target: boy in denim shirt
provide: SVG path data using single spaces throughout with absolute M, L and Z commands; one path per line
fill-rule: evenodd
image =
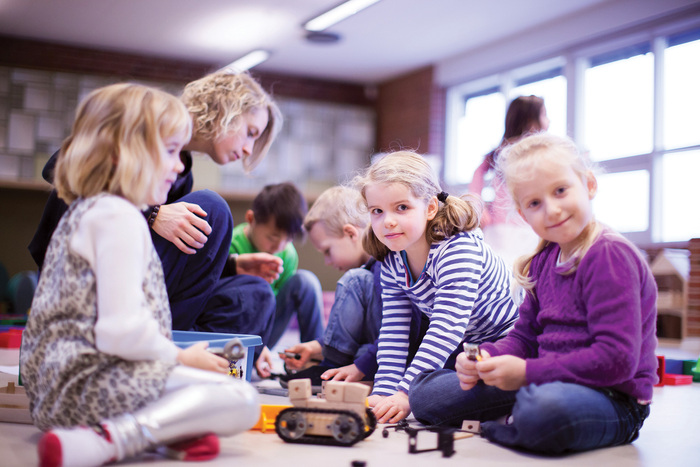
M 338 280 L 334 301 L 322 342 L 318 340 L 306 341 L 285 350 L 299 355 L 299 359 L 281 355 L 288 370 L 301 369 L 314 359 L 321 360 L 320 364 L 287 376 L 286 379 L 311 378 L 313 385 L 321 385 L 321 380 L 372 381 L 377 368 L 376 353 L 382 314 L 381 288 L 379 279 L 381 264 L 367 254 L 362 247 L 362 236 L 370 220 L 359 191 L 352 188 L 337 185 L 324 191 L 312 206 L 304 220 L 304 226 L 314 247 L 324 255 L 326 264 L 347 272 Z M 412 336 L 420 331 L 412 329 Z

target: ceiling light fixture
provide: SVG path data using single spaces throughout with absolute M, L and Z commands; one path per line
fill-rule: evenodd
M 238 59 L 223 68 L 225 70 L 236 72 L 242 72 L 252 68 L 269 59 L 271 53 L 266 50 L 259 49 L 253 51 Z
M 303 25 L 304 28 L 309 31 L 322 31 L 335 24 L 378 2 L 380 0 L 349 0 L 310 20 Z

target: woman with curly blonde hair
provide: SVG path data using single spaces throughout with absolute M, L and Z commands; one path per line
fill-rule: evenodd
M 229 206 L 221 196 L 209 190 L 193 191 L 192 151 L 204 153 L 220 166 L 241 159 L 246 172 L 250 172 L 266 155 L 282 124 L 282 114 L 269 94 L 248 73 L 215 72 L 186 85 L 181 98 L 192 119 L 192 138 L 179 154 L 185 169 L 174 181 L 164 204 L 149 207 L 143 211 L 150 228 L 153 241 L 162 263 L 172 312 L 173 329 L 218 332 L 235 332 L 261 335 L 274 313 L 274 297 L 267 282 L 277 277 L 279 266 L 278 259 L 264 253 L 228 258 L 233 222 Z M 41 269 L 50 238 L 67 207 L 54 190 L 50 196 L 35 236 L 28 249 Z M 259 318 L 259 323 L 248 324 L 249 328 L 240 328 L 238 322 L 231 316 L 232 310 Z M 52 184 L 58 152 L 49 161 L 43 171 L 44 178 Z M 211 302 L 214 291 L 229 290 L 226 306 L 220 300 Z M 247 309 L 245 304 L 255 302 L 253 306 Z

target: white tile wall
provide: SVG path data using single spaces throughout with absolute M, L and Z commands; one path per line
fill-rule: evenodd
M 35 144 L 34 133 L 35 135 L 35 117 L 26 113 L 14 111 L 10 113 L 8 133 L 8 150 L 16 152 L 20 154 L 30 154 L 34 152 Z
M 38 130 L 37 135 L 39 139 L 61 139 L 68 135 L 64 133 L 64 128 L 63 121 L 58 118 L 46 116 L 38 116 Z
M 46 111 L 50 110 L 50 92 L 48 87 L 31 85 L 27 85 L 25 88 L 24 108 L 26 109 L 42 111 Z
M 218 166 L 202 154 L 195 162 L 195 187 L 200 188 L 256 192 L 266 184 L 292 180 L 302 189 L 309 187 L 330 186 L 347 179 L 348 173 L 365 166 L 373 150 L 375 119 L 374 111 L 357 106 L 333 104 L 294 99 L 276 98 L 284 116 L 284 125 L 268 156 L 251 175 L 245 174 L 241 163 Z M 69 134 L 77 104 L 89 93 L 96 88 L 119 81 L 111 77 L 0 67 L 0 154 L 4 157 L 0 171 L 0 177 L 13 179 L 20 178 L 41 179 L 41 171 L 47 157 L 59 148 L 62 141 Z M 181 87 L 168 83 L 144 82 L 179 96 Z
M 19 156 L 14 156 L 0 155 L 0 176 L 4 178 L 11 179 L 15 179 L 19 178 L 20 168 Z

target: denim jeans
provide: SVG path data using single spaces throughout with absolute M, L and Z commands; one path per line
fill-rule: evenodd
M 208 214 L 205 219 L 211 226 L 212 230 L 204 246 L 194 254 L 185 254 L 172 243 L 151 230 L 153 243 L 161 261 L 170 303 L 173 330 L 191 330 L 205 309 L 205 305 L 216 289 L 228 256 L 233 226 L 233 221 L 229 206 L 221 196 L 210 190 L 194 191 L 177 201 L 197 204 Z
M 462 419 L 486 421 L 481 426 L 482 436 L 493 442 L 507 446 L 547 454 L 561 454 L 629 443 L 635 440 L 644 421 L 649 416 L 649 406 L 639 404 L 626 394 L 607 389 L 594 389 L 571 383 L 556 382 L 539 385 L 531 384 L 516 391 L 503 391 L 480 382 L 468 392 L 460 389 L 456 373 L 448 370 L 440 370 L 430 373 L 422 373 L 413 382 L 409 395 L 409 401 L 415 417 L 424 424 L 460 426 Z M 505 425 L 491 420 L 512 413 L 512 423 Z
M 269 284 L 261 278 L 251 275 L 242 274 L 221 278 L 218 282 L 213 293 L 193 327 L 195 331 L 259 335 L 264 343 L 268 341 L 272 330 L 275 314 L 275 296 Z M 257 346 L 253 352 L 255 361 L 262 350 L 262 346 Z
M 319 280 L 312 272 L 304 270 L 297 270 L 293 276 L 287 281 L 279 291 L 276 298 L 276 309 L 273 327 L 268 342 L 263 342 L 270 348 L 274 347 L 284 333 L 290 321 L 292 315 L 296 313 L 299 326 L 301 342 L 321 339 L 324 331 L 322 313 L 323 302 L 321 286 Z
M 549 454 L 562 454 L 567 452 L 582 451 L 631 443 L 638 437 L 639 431 L 650 410 L 649 405 L 642 405 L 626 394 L 604 388 L 596 389 L 570 383 L 554 382 L 537 386 L 533 384 L 523 387 L 518 391 L 513 409 L 513 424 L 503 425 L 494 422 L 482 423 L 482 436 L 494 442 L 507 446 Z
M 363 268 L 349 269 L 337 283 L 334 302 L 330 312 L 329 320 L 323 338 L 323 344 L 324 364 L 336 367 L 345 366 L 353 363 L 355 359 L 375 344 L 381 326 L 382 308 L 381 297 L 375 296 L 374 279 L 372 271 Z
M 516 391 L 503 391 L 497 388 L 486 385 L 481 381 L 469 391 L 461 390 L 455 369 L 440 369 L 430 372 L 423 372 L 416 376 L 411 385 L 409 392 L 409 402 L 413 413 L 417 420 L 426 425 L 442 425 L 460 427 L 463 420 L 474 420 L 483 421 L 492 420 L 510 414 L 515 400 Z

